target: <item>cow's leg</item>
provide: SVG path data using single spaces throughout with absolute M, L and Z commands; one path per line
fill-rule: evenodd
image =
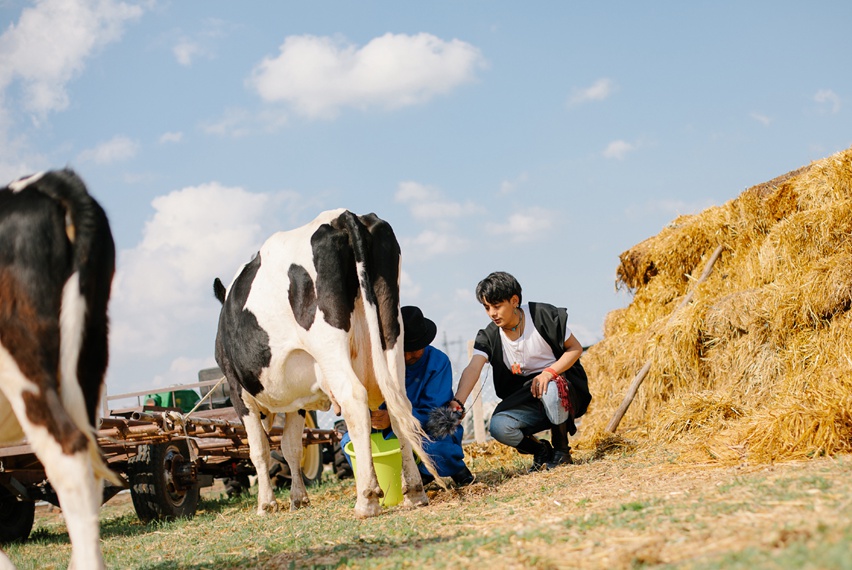
M 62 454 L 55 443 L 48 441 L 47 453 L 38 454 L 44 465 L 47 477 L 57 494 L 66 523 L 73 550 L 70 568 L 83 569 L 98 569 L 105 568 L 100 548 L 99 529 L 99 510 L 102 502 L 103 490 L 102 481 L 95 478 L 90 455 L 98 452 L 87 449 L 69 456 Z
M 44 466 L 47 477 L 56 492 L 65 520 L 72 547 L 71 567 L 79 569 L 101 569 L 105 567 L 100 547 L 99 528 L 99 513 L 102 497 L 102 483 L 94 475 L 92 462 L 99 452 L 91 440 L 75 426 L 61 404 L 58 394 L 49 391 L 45 393 L 37 389 L 21 372 L 11 355 L 0 346 L 0 373 L 4 379 L 0 387 L 12 407 L 21 427 L 36 455 Z M 27 411 L 31 407 L 40 409 L 42 414 L 49 414 L 56 433 L 52 433 L 44 426 L 31 423 Z M 39 412 L 33 410 L 33 415 L 38 417 Z
M 285 421 L 281 441 L 282 452 L 289 467 L 291 476 L 290 499 L 290 511 L 311 505 L 302 476 L 301 465 L 302 456 L 304 448 L 302 444 L 305 421 L 304 417 L 296 412 L 285 414 Z
M 354 450 L 356 459 L 356 471 L 355 475 L 357 495 L 355 509 L 356 516 L 360 518 L 375 516 L 381 513 L 381 506 L 378 499 L 384 496 L 378 483 L 372 460 L 372 448 L 370 439 L 371 425 L 369 410 L 366 399 L 366 391 L 353 373 L 350 382 L 350 390 L 353 397 L 342 396 L 342 409 Z
M 400 444 L 402 460 L 402 491 L 404 496 L 403 507 L 415 507 L 428 505 L 428 498 L 424 490 L 421 476 L 415 461 L 411 446 L 407 441 L 400 440 Z
M 251 459 L 256 471 L 258 488 L 258 507 L 257 514 L 262 515 L 268 512 L 278 511 L 280 506 L 275 498 L 269 475 L 270 463 L 270 447 L 266 432 L 263 427 L 260 412 L 256 405 L 247 405 L 250 414 L 243 417 L 243 423 L 248 437 Z
M 24 438 L 25 436 L 19 425 L 15 414 L 9 402 L 7 401 L 3 392 L 3 384 L 0 382 L 0 442 L 16 441 Z M 15 566 L 0 548 L 0 570 L 15 570 Z M 0 378 L 3 378 L 3 369 L 2 356 L 0 356 Z

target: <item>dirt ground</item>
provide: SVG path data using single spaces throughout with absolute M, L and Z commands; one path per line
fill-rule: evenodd
M 783 555 L 787 548 L 795 545 L 797 551 L 838 550 L 823 561 L 816 560 L 804 567 L 793 561 L 767 567 L 792 568 L 852 568 L 852 456 L 760 465 L 678 464 L 664 457 L 616 456 L 597 458 L 577 454 L 577 465 L 562 467 L 553 471 L 513 477 L 500 484 L 500 494 L 506 497 L 509 507 L 497 517 L 484 514 L 492 506 L 485 500 L 480 518 L 472 508 L 470 523 L 480 535 L 503 534 L 509 529 L 517 536 L 516 561 L 482 558 L 476 564 L 523 568 L 533 559 L 537 568 L 630 568 L 672 565 L 680 567 L 715 566 L 715 560 L 730 558 L 737 561 L 745 552 L 764 560 Z M 486 468 L 482 474 L 485 482 L 460 491 L 459 498 L 470 509 L 472 495 L 494 496 Z M 435 493 L 432 508 L 441 508 L 442 502 L 457 508 L 460 500 L 449 494 Z M 722 561 L 718 567 L 727 568 L 729 563 Z M 555 541 L 551 529 L 558 530 Z
M 466 459 L 477 477 L 477 483 L 461 489 L 428 488 L 431 504 L 427 511 L 392 510 L 387 516 L 416 519 L 421 532 L 440 538 L 446 549 L 441 555 L 445 567 L 633 569 L 647 567 L 709 568 L 852 568 L 852 456 L 823 457 L 812 460 L 762 465 L 679 464 L 661 453 L 656 456 L 575 454 L 576 464 L 541 473 L 525 474 L 527 459 L 500 445 L 466 446 Z M 329 556 L 325 548 L 316 548 L 315 559 L 304 551 L 281 553 L 258 567 L 279 568 L 322 566 Z M 341 484 L 313 494 L 311 508 L 326 512 L 339 494 L 351 496 L 352 488 Z M 121 493 L 102 507 L 102 519 L 134 512 L 129 493 Z M 61 520 L 59 510 L 39 506 L 35 526 Z M 202 491 L 205 497 L 220 498 L 225 492 L 220 482 Z M 363 559 L 363 566 L 350 556 L 351 567 L 376 567 L 375 553 Z M 359 528 L 387 525 L 389 519 L 356 523 Z M 400 561 L 390 557 L 378 567 L 392 567 Z M 351 517 L 348 501 L 343 512 L 338 517 Z M 807 564 L 792 555 L 802 552 Z
M 135 512 L 129 490 L 124 490 L 111 498 L 101 506 L 101 520 L 112 518 Z M 35 514 L 34 527 L 56 523 L 65 523 L 60 509 L 48 503 L 42 502 L 37 504 Z M 221 498 L 226 495 L 224 484 L 219 479 L 215 479 L 212 487 L 201 488 L 201 498 Z

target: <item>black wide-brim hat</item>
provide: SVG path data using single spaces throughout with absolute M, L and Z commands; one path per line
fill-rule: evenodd
M 434 339 L 437 332 L 437 328 L 435 323 L 429 319 L 424 317 L 421 309 L 415 306 L 403 306 L 401 309 L 404 328 L 404 352 L 412 352 L 423 349 L 429 345 Z

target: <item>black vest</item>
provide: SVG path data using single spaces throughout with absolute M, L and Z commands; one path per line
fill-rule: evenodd
M 492 367 L 495 392 L 501 400 L 494 413 L 512 408 L 522 403 L 537 402 L 530 392 L 531 380 L 538 374 L 527 376 L 513 374 L 504 362 L 501 338 L 498 327 L 491 322 L 486 328 L 479 331 L 474 344 L 474 348 L 485 353 Z M 565 353 L 564 341 L 567 324 L 567 310 L 549 304 L 529 302 L 530 317 L 535 328 L 551 348 L 556 360 Z M 591 399 L 586 372 L 579 360 L 563 374 L 569 385 L 569 394 L 575 418 L 582 416 L 586 411 Z

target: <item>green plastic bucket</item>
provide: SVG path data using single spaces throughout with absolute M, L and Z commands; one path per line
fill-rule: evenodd
M 372 459 L 378 482 L 384 494 L 381 504 L 385 506 L 392 506 L 402 502 L 402 491 L 401 478 L 402 464 L 399 440 L 395 437 L 385 440 L 382 433 L 371 433 Z M 357 468 L 353 442 L 349 441 L 344 447 L 344 451 L 349 457 L 352 463 L 353 473 L 357 475 Z

